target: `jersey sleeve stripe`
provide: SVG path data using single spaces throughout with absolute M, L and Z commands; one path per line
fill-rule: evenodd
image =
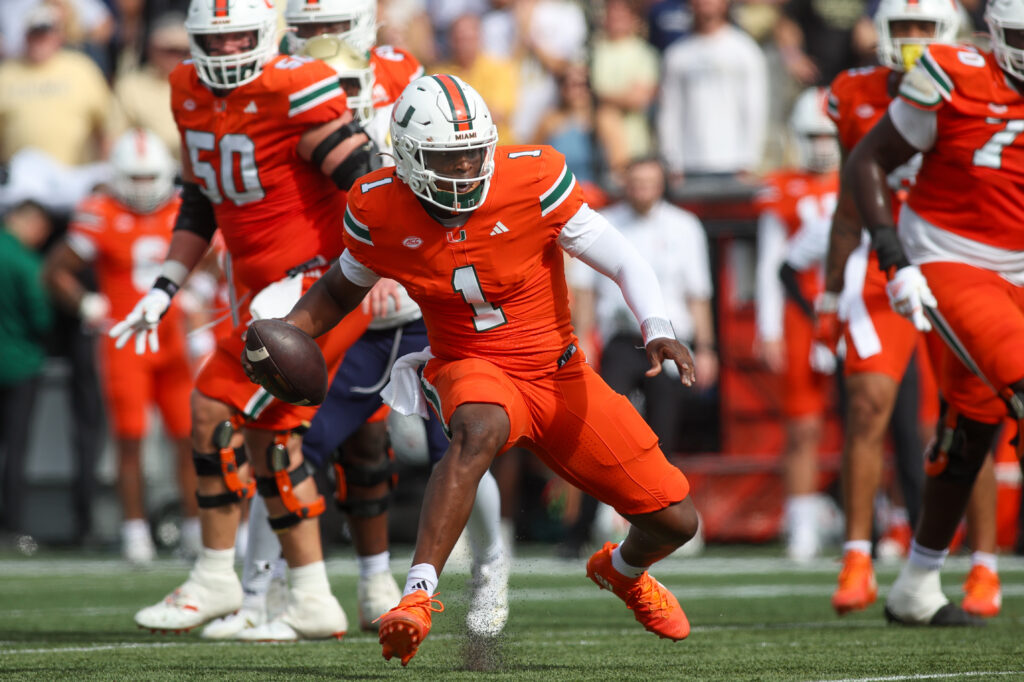
M 332 77 L 321 81 L 290 95 L 289 100 L 289 118 L 309 110 L 328 100 L 340 95 L 341 91 L 338 79 Z
M 540 196 L 541 215 L 545 216 L 559 206 L 570 194 L 572 189 L 575 184 L 575 176 L 568 170 L 567 166 L 563 166 L 562 172 L 555 184 Z
M 69 248 L 73 251 L 83 260 L 88 262 L 95 259 L 98 249 L 94 241 L 85 235 L 78 232 L 71 232 L 66 236 L 65 240 Z
M 437 389 L 421 375 L 420 377 L 421 387 L 426 398 L 432 406 L 441 423 L 446 435 L 451 439 L 451 432 L 447 423 L 444 418 L 444 414 Z
M 351 214 L 350 210 L 346 209 L 343 221 L 346 231 L 356 240 L 371 246 L 373 245 L 369 228 L 355 219 Z
M 838 120 L 840 118 L 839 103 L 839 98 L 834 92 L 829 91 L 827 99 L 826 110 L 827 115 L 834 120 Z
M 940 67 L 935 63 L 930 54 L 926 52 L 919 61 L 921 65 L 938 87 L 943 98 L 948 100 L 951 96 L 953 88 L 952 82 Z

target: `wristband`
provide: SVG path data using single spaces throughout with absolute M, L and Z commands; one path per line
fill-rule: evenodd
M 815 313 L 834 313 L 838 312 L 840 295 L 834 292 L 828 291 L 824 291 L 819 296 L 815 303 Z
M 651 340 L 658 338 L 665 338 L 676 339 L 673 327 L 669 320 L 662 318 L 651 317 L 644 320 L 641 324 L 641 331 L 645 348 Z
M 154 283 L 152 288 L 161 290 L 167 294 L 169 298 L 173 298 L 179 289 L 180 287 L 168 277 L 161 275 Z
M 872 247 L 877 255 L 880 269 L 887 273 L 893 268 L 899 269 L 911 265 L 903 252 L 897 232 L 892 226 L 880 226 L 872 230 Z

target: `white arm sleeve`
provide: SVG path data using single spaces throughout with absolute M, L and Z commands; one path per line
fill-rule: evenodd
M 372 287 L 381 277 L 358 261 L 347 248 L 340 257 L 339 262 L 343 275 L 353 283 L 359 286 L 368 287 Z
M 577 213 L 564 227 L 559 236 L 559 244 L 568 253 L 615 282 L 619 287 L 626 302 L 642 329 L 652 327 L 648 320 L 657 319 L 667 323 L 669 319 L 658 280 L 652 268 L 629 241 L 605 218 L 584 204 Z M 665 333 L 656 333 L 644 338 L 645 343 L 653 338 L 669 335 Z
M 786 242 L 786 231 L 785 227 L 774 212 L 769 211 L 762 214 L 759 220 L 757 237 L 756 296 L 756 322 L 758 337 L 766 342 L 782 338 L 784 294 L 779 275 L 779 269 L 785 258 Z
M 937 133 L 937 117 L 935 111 L 924 110 L 913 106 L 897 96 L 890 104 L 888 111 L 891 121 L 898 132 L 915 148 L 922 152 L 931 149 L 934 145 Z
M 827 254 L 831 225 L 831 215 L 823 219 L 805 220 L 799 230 L 787 241 L 785 262 L 797 271 L 801 272 L 824 263 Z

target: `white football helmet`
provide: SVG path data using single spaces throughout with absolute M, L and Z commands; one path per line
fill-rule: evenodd
M 211 88 L 222 89 L 232 89 L 250 82 L 258 77 L 264 64 L 277 54 L 276 36 L 277 14 L 270 0 L 191 0 L 185 24 L 189 37 L 191 55 L 200 79 Z M 228 34 L 252 31 L 255 35 L 254 44 L 248 49 L 237 54 L 214 56 L 207 51 L 207 36 Z
M 992 50 L 1000 67 L 1008 74 L 1019 80 L 1024 80 L 1024 46 L 1021 42 L 1024 37 L 1024 0 L 989 0 L 984 16 L 990 32 Z M 1007 36 L 1007 30 L 1017 31 L 1015 45 L 1011 46 Z
M 840 161 L 840 152 L 835 124 L 825 113 L 827 91 L 820 87 L 812 87 L 803 91 L 796 100 L 790 118 L 790 128 L 795 140 L 799 165 L 806 170 L 817 173 L 827 173 L 838 169 Z
M 359 51 L 348 43 L 332 34 L 325 34 L 306 40 L 301 54 L 323 61 L 333 68 L 347 96 L 347 105 L 356 115 L 361 125 L 366 125 L 374 117 L 373 88 L 375 81 L 373 69 L 366 53 Z
M 377 0 L 288 0 L 285 11 L 285 20 L 289 27 L 298 29 L 300 25 L 317 24 L 335 24 L 348 21 L 348 28 L 339 32 L 327 33 L 346 41 L 359 51 L 368 53 L 376 43 L 377 21 Z M 307 38 L 302 38 L 292 34 L 288 40 L 288 48 L 295 53 L 302 52 Z
M 924 51 L 926 45 L 934 43 L 950 44 L 955 42 L 960 23 L 960 13 L 955 0 L 881 0 L 874 16 L 874 21 L 878 35 L 877 54 L 880 63 L 898 71 L 908 71 Z M 892 21 L 918 21 L 935 22 L 934 36 L 898 38 L 892 36 L 891 25 Z
M 420 198 L 449 212 L 468 212 L 480 207 L 486 199 L 494 169 L 494 155 L 498 134 L 486 104 L 478 92 L 455 75 L 435 74 L 416 79 L 407 86 L 393 107 L 390 129 L 396 159 L 397 175 Z M 477 176 L 454 179 L 435 170 L 441 153 L 479 151 L 481 165 Z
M 110 162 L 113 173 L 111 189 L 119 201 L 140 214 L 150 213 L 162 207 L 173 196 L 176 164 L 166 146 L 156 134 L 146 129 L 136 128 L 126 132 L 115 141 L 110 154 Z

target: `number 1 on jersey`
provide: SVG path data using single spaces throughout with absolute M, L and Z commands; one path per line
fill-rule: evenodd
M 453 289 L 462 295 L 463 299 L 472 306 L 474 313 L 473 321 L 476 332 L 486 331 L 506 324 L 507 320 L 501 308 L 495 307 L 486 300 L 474 266 L 469 265 L 457 268 L 453 271 L 452 280 Z

